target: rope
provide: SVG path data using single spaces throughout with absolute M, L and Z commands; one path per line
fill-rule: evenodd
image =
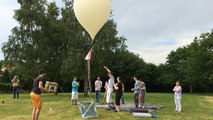
M 91 100 L 94 101 L 94 100 L 90 94 L 91 90 L 92 92 L 91 83 L 91 75 L 90 64 L 90 60 L 87 60 L 88 68 L 88 82 L 86 88 L 87 86 L 86 91 L 87 89 L 87 93 Z
M 87 87 L 88 85 L 87 92 L 90 92 L 92 90 L 91 87 L 91 75 L 90 64 L 90 60 L 87 60 L 88 70 L 88 82 Z
M 90 60 L 87 60 L 87 65 L 88 69 L 87 73 L 88 72 L 87 78 L 88 76 L 87 81 L 88 79 L 86 87 L 87 93 L 90 98 L 90 100 L 94 101 L 94 99 L 90 94 L 91 90 L 92 92 L 91 81 L 91 71 L 90 66 L 91 68 L 90 64 Z M 90 45 L 91 47 L 92 48 L 93 48 L 95 41 L 96 40 L 93 40 Z

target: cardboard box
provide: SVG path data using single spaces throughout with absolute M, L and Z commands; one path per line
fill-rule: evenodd
M 57 93 L 58 85 L 58 83 L 54 82 L 46 81 L 45 88 L 46 89 L 50 91 L 51 92 Z

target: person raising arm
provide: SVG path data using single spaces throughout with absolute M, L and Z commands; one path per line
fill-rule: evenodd
M 115 83 L 114 80 L 114 78 L 110 70 L 105 66 L 103 67 L 107 70 L 109 79 L 108 81 L 107 90 L 107 95 L 106 97 L 107 109 L 111 108 L 110 107 L 110 105 L 111 103 L 114 107 L 113 98 L 112 100 L 113 87 Z

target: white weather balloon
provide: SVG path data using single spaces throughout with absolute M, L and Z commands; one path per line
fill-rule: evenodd
M 89 34 L 91 37 L 93 41 L 95 37 L 99 30 L 100 30 L 107 20 L 110 14 L 111 6 L 111 0 L 74 0 L 74 12 L 76 17 L 79 22 Z

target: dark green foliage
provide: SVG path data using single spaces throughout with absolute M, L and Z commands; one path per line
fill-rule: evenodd
M 43 68 L 47 73 L 47 80 L 54 81 L 58 82 L 62 87 L 66 91 L 70 91 L 71 86 L 70 86 L 73 76 L 77 76 L 81 83 L 81 86 L 83 86 L 83 80 L 86 80 L 87 70 L 86 62 L 84 59 L 92 45 L 92 41 L 87 33 L 78 22 L 75 17 L 72 5 L 73 1 L 68 1 L 64 0 L 65 6 L 60 9 L 56 6 L 55 2 L 47 4 L 46 0 L 29 1 L 27 0 L 17 0 L 20 5 L 20 9 L 15 10 L 14 18 L 19 22 L 19 26 L 14 27 L 12 30 L 12 35 L 9 36 L 8 42 L 4 43 L 2 49 L 4 53 L 5 59 L 5 65 L 8 68 L 15 68 L 10 70 L 11 74 L 17 74 L 21 76 L 21 81 L 23 89 L 31 89 L 32 80 L 36 77 L 39 69 Z M 95 79 L 97 75 L 103 76 L 104 72 L 103 66 L 106 64 L 111 66 L 112 61 L 111 60 L 114 55 L 116 50 L 126 50 L 125 41 L 126 39 L 123 37 L 118 37 L 117 34 L 116 25 L 114 21 L 110 19 L 107 22 L 99 32 L 96 37 L 93 43 L 94 49 L 91 62 L 92 75 L 92 79 Z
M 195 92 L 209 92 L 213 90 L 211 86 L 213 85 L 213 81 L 212 77 L 213 71 L 213 55 L 213 31 L 209 32 L 211 33 L 206 33 L 202 34 L 199 38 L 196 37 L 193 42 L 189 45 L 181 48 L 179 48 L 175 51 L 172 51 L 168 56 L 166 64 L 161 66 L 162 67 L 167 69 L 163 69 L 162 76 L 161 74 L 160 80 L 166 80 L 166 82 L 164 83 L 170 84 L 175 83 L 175 81 L 179 80 L 183 82 L 183 86 L 187 89 L 189 89 L 185 91 L 190 91 L 191 93 L 194 89 Z

